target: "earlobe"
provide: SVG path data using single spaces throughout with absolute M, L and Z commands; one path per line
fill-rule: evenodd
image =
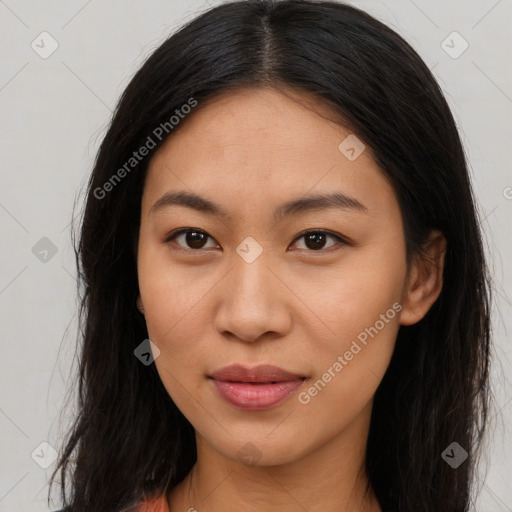
M 144 315 L 144 308 L 140 295 L 137 298 L 136 303 L 137 307 L 142 314 Z
M 402 303 L 403 307 L 400 319 L 400 325 L 411 325 L 420 321 L 427 313 L 439 296 L 441 292 L 443 284 L 443 274 L 447 242 L 441 231 L 433 230 L 424 246 L 423 253 L 414 258 L 406 285 Z

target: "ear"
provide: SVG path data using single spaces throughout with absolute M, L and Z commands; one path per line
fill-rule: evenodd
M 441 232 L 437 230 L 433 230 L 430 234 L 428 239 L 425 243 L 423 253 L 414 257 L 404 288 L 402 299 L 403 308 L 400 317 L 400 325 L 411 325 L 420 321 L 427 313 L 438 297 L 441 292 L 443 284 L 443 272 L 445 261 L 446 247 L 447 243 L 445 238 Z
M 140 294 L 139 294 L 137 298 L 136 303 L 137 307 L 142 314 L 144 315 L 144 308 Z

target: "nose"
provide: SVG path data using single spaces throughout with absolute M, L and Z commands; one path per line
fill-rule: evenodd
M 213 322 L 215 330 L 224 336 L 248 342 L 254 342 L 263 337 L 283 337 L 289 331 L 292 323 L 290 309 L 287 304 L 290 293 L 285 286 L 276 275 L 278 271 L 270 266 L 262 255 L 250 264 L 236 255 L 233 268 L 228 272 L 219 288 L 219 302 Z

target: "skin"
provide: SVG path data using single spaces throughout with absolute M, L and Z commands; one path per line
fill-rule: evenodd
M 149 337 L 161 352 L 154 362 L 166 390 L 196 430 L 198 461 L 184 481 L 167 494 L 170 511 L 220 512 L 226 510 L 280 512 L 381 511 L 372 490 L 365 496 L 364 458 L 374 394 L 388 366 L 400 325 L 415 324 L 425 315 L 441 291 L 446 240 L 434 230 L 426 247 L 427 258 L 414 258 L 408 273 L 402 216 L 393 188 L 373 159 L 369 146 L 352 162 L 337 148 L 351 131 L 324 118 L 326 107 L 311 95 L 287 89 L 286 94 L 270 88 L 247 88 L 224 94 L 195 109 L 151 159 L 143 192 L 138 257 L 140 294 L 137 303 L 146 320 Z M 233 362 L 252 367 L 265 362 L 308 377 L 299 390 L 281 405 L 262 411 L 241 411 L 222 399 L 207 375 Z M 271 214 L 278 205 L 303 196 L 338 190 L 366 205 L 366 212 L 341 207 L 303 212 L 276 223 Z M 298 394 L 311 388 L 367 327 L 373 326 L 396 303 L 402 307 L 362 348 L 306 405 L 298 400 Z M 169 206 L 150 214 L 150 207 L 167 191 L 191 191 L 218 203 L 233 215 L 227 220 L 182 206 Z M 264 251 L 249 264 L 235 250 L 250 235 Z M 329 235 L 316 248 L 301 235 L 303 230 L 326 230 L 351 242 L 346 244 Z M 167 236 L 179 228 L 196 228 L 208 233 L 201 244 L 183 235 L 165 243 Z M 253 453 L 252 462 L 240 457 L 244 450 Z

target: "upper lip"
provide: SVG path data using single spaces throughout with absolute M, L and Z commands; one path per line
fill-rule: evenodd
M 293 380 L 304 379 L 305 377 L 298 374 L 294 374 L 276 366 L 264 364 L 251 368 L 247 368 L 239 364 L 235 364 L 220 369 L 211 374 L 212 378 L 220 381 L 243 382 L 259 382 L 263 383 L 274 382 L 280 382 Z

